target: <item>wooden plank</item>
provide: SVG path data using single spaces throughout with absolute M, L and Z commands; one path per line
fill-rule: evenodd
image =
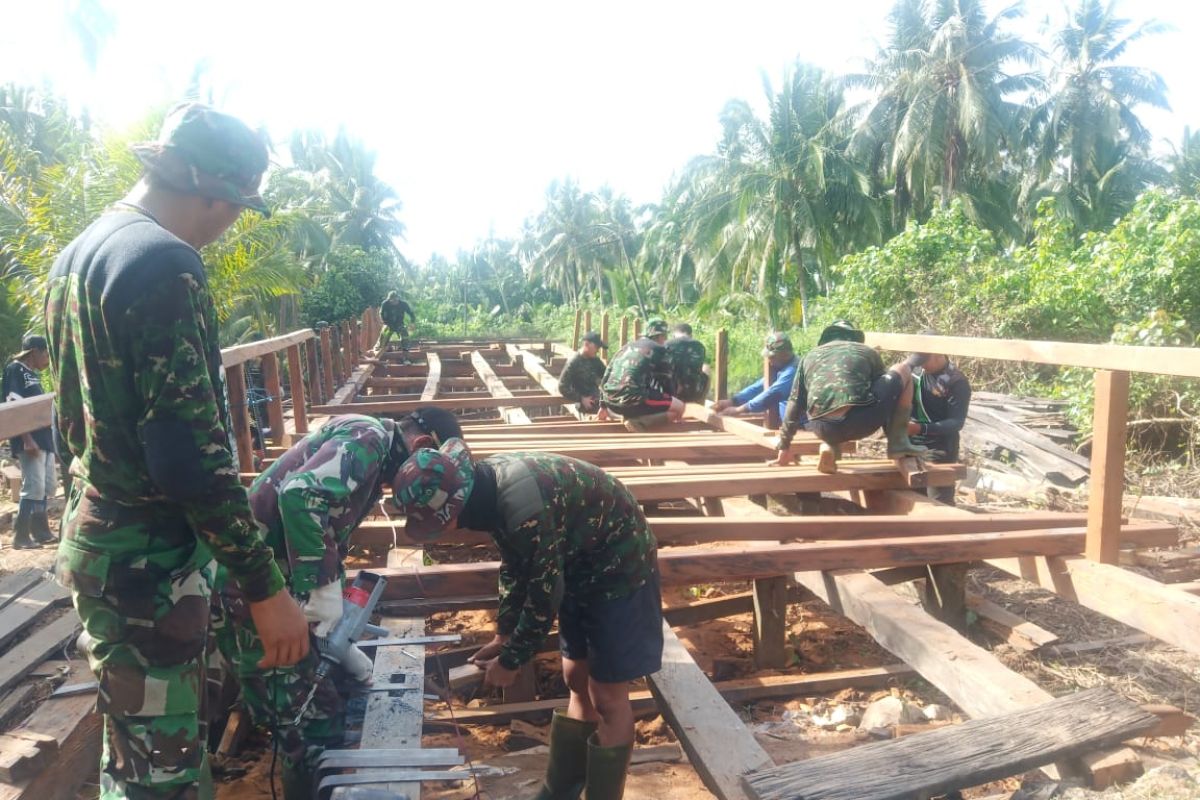
M 428 372 L 421 395 L 421 402 L 428 402 L 436 399 L 439 391 L 439 386 L 441 379 L 441 361 L 439 356 L 435 353 L 427 353 Z
M 1019 649 L 1029 652 L 1034 652 L 1045 646 L 1056 644 L 1059 640 L 1058 636 L 1015 614 L 982 596 L 968 591 L 965 596 L 966 606 L 978 616 L 981 627 Z
M 1083 691 L 1000 716 L 976 720 L 898 739 L 859 746 L 842 752 L 757 771 L 744 779 L 751 796 L 759 800 L 783 800 L 803 796 L 804 800 L 904 800 L 915 797 L 931 797 L 1013 776 L 1057 761 L 1078 757 L 1100 748 L 1111 746 L 1153 727 L 1158 719 L 1105 687 Z
M 329 328 L 325 327 L 320 330 L 320 367 L 325 398 L 332 398 L 335 391 L 334 369 L 331 333 Z M 341 413 L 337 410 L 331 411 L 320 411 L 314 408 L 314 413 Z
M 278 357 L 275 353 L 269 353 L 262 356 L 261 361 L 264 385 L 268 398 L 267 404 L 268 422 L 270 429 L 270 440 L 277 445 L 283 445 L 285 441 L 284 434 L 283 392 L 280 380 Z
M 77 615 L 72 611 L 68 611 L 60 617 L 31 634 L 17 646 L 11 648 L 0 657 L 0 692 L 6 691 L 14 685 L 52 653 L 60 649 L 78 634 L 81 628 Z
M 663 715 L 687 753 L 689 760 L 708 789 L 720 800 L 742 800 L 749 797 L 741 784 L 741 777 L 747 773 L 773 765 L 773 761 L 699 668 L 669 625 L 663 621 L 664 646 L 661 670 L 648 677 L 649 685 Z
M 315 338 L 315 333 L 310 329 L 303 329 L 271 338 L 223 349 L 221 353 L 223 366 L 227 369 L 231 367 L 262 356 L 269 353 L 274 353 Z
M 563 402 L 562 398 L 549 395 L 541 397 L 528 396 L 505 399 L 490 397 L 475 396 L 458 399 L 451 397 L 443 397 L 431 401 L 415 400 L 393 401 L 362 401 L 340 407 L 324 405 L 313 408 L 314 413 L 343 413 L 347 412 L 377 415 L 397 415 L 407 413 L 422 407 L 436 407 L 448 409 L 496 409 L 502 404 L 506 406 L 525 408 L 557 405 Z
M 576 307 L 574 314 L 574 321 L 571 347 L 576 348 L 579 346 L 581 337 L 582 310 Z
M 291 345 L 287 350 L 287 356 L 289 383 L 289 388 L 292 404 L 294 428 L 297 434 L 304 434 L 308 432 L 308 421 L 302 362 L 303 361 L 300 350 L 303 345 Z
M 970 357 L 1083 367 L 1096 369 L 1193 377 L 1200 377 L 1200 348 L 1115 345 L 947 336 L 931 336 L 868 332 L 864 338 L 868 345 L 898 352 L 928 352 Z
M 43 570 L 36 568 L 25 568 L 0 578 L 0 610 L 4 609 L 15 599 L 41 582 L 46 574 Z
M 247 395 L 243 364 L 239 363 L 226 369 L 226 379 L 231 420 L 234 430 L 234 438 L 240 472 L 251 472 L 254 468 L 254 451 L 247 402 Z
M 716 333 L 714 360 L 714 370 L 715 374 L 714 387 L 715 400 L 729 399 L 728 380 L 728 335 L 726 329 L 720 328 Z
M 504 399 L 511 399 L 515 396 L 504 384 L 502 380 L 497 376 L 479 350 L 474 350 L 471 355 L 471 362 L 480 378 L 484 381 L 489 393 L 492 397 Z M 508 424 L 521 425 L 528 425 L 531 421 L 524 410 L 517 408 L 509 408 L 505 406 L 500 406 L 496 409 Z
M 53 392 L 34 397 L 8 402 L 0 402 L 0 439 L 11 438 L 49 426 L 53 415 Z
M 1126 424 L 1129 406 L 1130 373 L 1098 370 L 1095 377 L 1094 433 L 1091 460 L 1091 478 L 1088 509 L 1088 534 L 1085 555 L 1091 560 L 1107 564 L 1117 564 L 1119 555 L 1119 532 L 1124 486 Z
M 310 404 L 315 405 L 323 402 L 329 396 L 325 394 L 318 353 L 320 343 L 312 340 L 306 348 L 308 391 L 311 399 Z
M 52 579 L 42 579 L 40 584 L 22 594 L 0 610 L 0 648 L 7 646 L 15 637 L 46 614 L 69 600 L 69 593 Z

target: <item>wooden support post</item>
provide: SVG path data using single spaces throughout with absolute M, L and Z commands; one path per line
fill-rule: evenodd
M 239 468 L 241 472 L 254 472 L 253 445 L 248 414 L 244 365 L 238 364 L 225 369 L 230 408 L 231 421 L 233 425 Z
M 923 604 L 926 610 L 942 622 L 961 632 L 966 630 L 966 584 L 967 564 L 929 565 L 924 589 Z
M 760 669 L 783 669 L 786 665 L 787 616 L 788 598 L 788 577 L 773 577 L 753 581 L 754 613 L 754 631 L 753 641 L 756 666 Z
M 329 326 L 320 330 L 321 368 L 324 392 L 323 402 L 333 397 L 335 384 L 334 377 L 331 332 Z
M 573 334 L 570 346 L 573 349 L 578 349 L 580 345 L 580 341 L 582 334 L 581 330 L 582 320 L 582 309 L 576 308 L 574 316 Z
M 428 369 L 426 380 L 421 396 L 421 401 L 431 401 L 437 398 L 441 376 L 441 363 L 439 355 L 433 352 L 427 353 Z
M 643 320 L 639 317 L 635 318 L 634 325 L 634 330 L 633 339 L 640 339 L 642 336 Z
M 584 313 L 584 333 L 594 330 L 592 326 L 593 322 L 592 311 L 588 308 Z
M 1128 372 L 1104 370 L 1097 370 L 1095 376 L 1095 396 L 1087 543 L 1085 554 L 1091 560 L 1109 564 L 1118 564 L 1118 559 L 1124 480 L 1126 425 L 1128 413 L 1130 377 Z
M 288 347 L 287 354 L 289 381 L 289 386 L 292 402 L 295 431 L 300 435 L 308 432 L 308 423 L 304 379 L 300 349 L 304 345 L 296 344 Z
M 620 346 L 623 347 L 629 343 L 630 327 L 628 314 L 621 317 L 620 328 Z
M 357 364 L 357 357 L 355 345 L 356 337 L 351 320 L 347 320 L 342 323 L 341 328 L 343 335 L 343 362 L 347 380 Z
M 606 309 L 603 313 L 601 321 L 601 339 L 607 344 L 609 340 L 610 330 L 610 317 L 609 313 Z M 606 347 L 603 352 L 603 356 L 606 360 L 609 356 L 609 351 Z
M 285 445 L 284 431 L 283 406 L 282 400 L 283 394 L 280 378 L 278 358 L 276 353 L 266 353 L 261 359 L 265 387 L 268 397 L 267 408 L 271 442 L 277 445 Z
M 535 700 L 537 695 L 536 669 L 535 660 L 530 660 L 519 668 L 516 680 L 513 684 L 503 690 L 503 703 L 526 702 Z
M 320 343 L 318 338 L 304 344 L 307 367 L 306 371 L 307 387 L 309 395 L 312 399 L 312 404 L 319 404 L 324 402 L 329 395 L 324 394 L 319 355 Z
M 725 328 L 717 329 L 714 359 L 715 376 L 714 387 L 715 400 L 725 399 L 729 397 L 728 386 L 728 336 Z

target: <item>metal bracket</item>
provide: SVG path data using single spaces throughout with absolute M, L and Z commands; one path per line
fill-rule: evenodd
M 461 634 L 445 634 L 418 637 L 400 638 L 385 638 L 360 640 L 356 644 L 361 649 L 372 647 L 399 646 L 410 646 L 438 644 L 456 644 L 461 643 L 462 638 Z

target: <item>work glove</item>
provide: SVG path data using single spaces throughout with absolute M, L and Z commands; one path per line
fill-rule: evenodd
M 356 645 L 350 645 L 347 649 L 341 665 L 346 674 L 358 682 L 365 683 L 371 680 L 373 672 L 373 661 Z
M 343 606 L 342 587 L 340 581 L 335 580 L 316 589 L 311 592 L 308 599 L 303 605 L 302 609 L 308 621 L 317 623 L 314 633 L 319 638 L 326 637 L 341 619 L 343 612 Z

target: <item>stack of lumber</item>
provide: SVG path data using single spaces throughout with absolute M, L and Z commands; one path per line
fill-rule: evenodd
M 1090 475 L 1090 461 L 1070 448 L 1076 433 L 1069 427 L 1065 413 L 1065 404 L 1059 401 L 1018 397 L 978 391 L 973 397 L 967 421 L 962 433 L 962 446 L 976 457 L 981 471 L 999 472 L 1039 483 L 1044 481 L 1059 487 L 1074 488 L 1083 484 Z
M 49 655 L 59 650 L 78 635 L 80 628 L 78 618 L 73 611 L 61 610 L 69 601 L 69 594 L 47 574 L 35 569 L 25 569 L 0 578 L 0 648 L 4 648 L 0 653 L 0 693 L 6 692 L 22 679 Z

